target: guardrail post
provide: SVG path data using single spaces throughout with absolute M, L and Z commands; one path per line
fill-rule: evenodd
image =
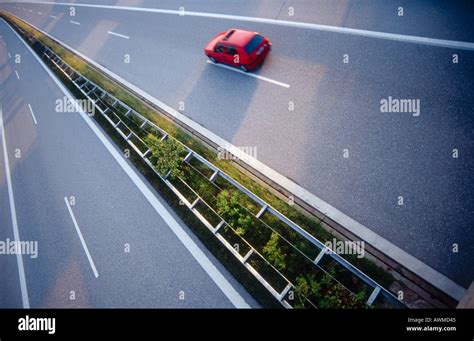
M 190 150 L 189 153 L 185 156 L 183 160 L 184 162 L 188 162 L 191 158 L 193 154 L 192 150 L 191 152 Z
M 195 206 L 200 202 L 200 198 L 199 197 L 195 199 L 195 200 L 191 205 L 190 209 L 194 209 Z
M 368 299 L 366 303 L 367 305 L 371 306 L 377 297 L 381 290 L 381 289 L 378 285 L 377 288 L 376 286 Z
M 316 265 L 320 262 L 323 257 L 330 249 L 326 247 L 324 247 L 324 249 L 323 247 L 317 256 L 314 261 L 314 265 L 315 263 Z
M 166 180 L 171 174 L 171 171 L 167 171 L 169 172 L 162 178 Z
M 216 234 L 221 227 L 225 224 L 225 221 L 223 220 L 221 220 L 218 225 L 214 228 L 213 233 Z
M 253 254 L 254 250 L 252 249 L 250 249 L 247 253 L 242 259 L 242 262 L 245 263 L 246 263 L 250 256 Z
M 86 82 L 82 84 L 79 88 L 81 89 L 89 83 L 89 82 L 87 79 Z
M 143 159 L 144 158 L 149 154 L 147 153 L 151 152 L 151 149 L 147 149 L 142 155 Z
M 211 176 L 209 179 L 209 181 L 213 183 L 218 176 L 220 172 L 217 169 Z
M 293 287 L 289 282 L 287 285 L 282 291 L 279 296 L 280 297 L 280 301 L 283 300 L 283 299 L 291 289 Z
M 265 212 L 268 207 L 268 205 L 264 205 L 258 213 L 257 212 L 256 218 L 259 219 L 260 219 L 260 218 Z

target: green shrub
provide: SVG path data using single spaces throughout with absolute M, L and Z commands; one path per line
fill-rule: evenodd
M 174 139 L 170 139 L 162 140 L 151 134 L 150 134 L 145 138 L 145 142 L 149 147 L 151 151 L 150 161 L 154 166 L 158 173 L 164 176 L 171 170 L 170 176 L 173 178 L 182 176 L 182 172 L 180 168 L 183 161 L 182 155 L 185 151 L 184 147 Z
M 278 269 L 282 270 L 286 268 L 286 264 L 285 260 L 287 255 L 284 253 L 279 245 L 279 237 L 277 233 L 273 232 L 270 239 L 266 245 L 263 249 L 263 253 L 266 257 L 269 262 Z
M 356 294 L 353 294 L 342 285 L 334 281 L 331 273 L 326 273 L 317 281 L 313 275 L 302 275 L 297 277 L 295 285 L 295 295 L 296 301 L 293 306 L 296 308 L 302 308 L 306 307 L 306 299 L 309 300 L 319 308 L 326 309 L 341 309 L 368 308 L 365 303 L 366 297 L 364 292 L 362 291 Z
M 306 299 L 310 297 L 319 297 L 321 288 L 320 284 L 316 281 L 313 275 L 307 276 L 301 276 L 297 277 L 295 285 L 295 297 L 296 301 L 293 307 L 296 308 L 306 308 Z
M 244 235 L 247 230 L 252 227 L 252 218 L 246 210 L 242 208 L 239 204 L 239 193 L 235 191 L 224 190 L 218 194 L 217 199 L 217 213 L 221 216 L 233 227 L 237 234 Z

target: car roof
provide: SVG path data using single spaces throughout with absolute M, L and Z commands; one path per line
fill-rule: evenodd
M 222 42 L 223 42 L 236 46 L 240 47 L 244 47 L 253 37 L 255 34 L 255 32 L 251 32 L 243 30 L 237 29 L 231 29 L 226 32 L 226 33 L 222 40 Z

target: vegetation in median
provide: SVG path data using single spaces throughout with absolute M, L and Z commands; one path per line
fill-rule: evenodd
M 172 178 L 183 176 L 180 168 L 185 150 L 183 146 L 173 139 L 160 139 L 156 136 L 152 134 L 148 134 L 145 138 L 144 141 L 151 151 L 150 161 L 161 176 L 169 175 Z

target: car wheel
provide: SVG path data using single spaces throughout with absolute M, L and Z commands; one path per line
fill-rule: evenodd
M 244 65 L 240 65 L 240 69 L 245 72 L 248 72 L 248 70 L 246 66 Z
M 217 62 L 215 58 L 211 56 L 209 56 L 209 60 L 213 63 L 217 64 Z

